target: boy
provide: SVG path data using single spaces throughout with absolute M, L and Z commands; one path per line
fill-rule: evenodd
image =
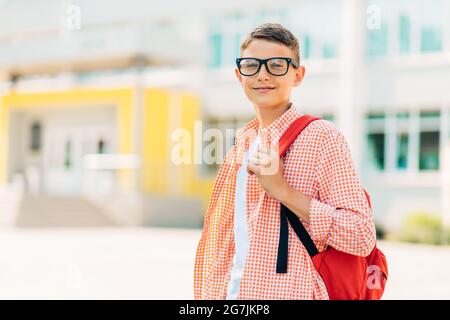
M 306 69 L 300 63 L 298 40 L 292 33 L 279 24 L 267 23 L 255 28 L 241 45 L 241 58 L 237 59 L 236 76 L 255 110 L 256 117 L 237 132 L 235 144 L 227 154 L 216 178 L 195 260 L 194 281 L 195 299 L 329 299 L 324 283 L 315 269 L 310 257 L 290 226 L 289 229 L 288 266 L 286 273 L 276 273 L 280 220 L 280 202 L 298 216 L 320 252 L 331 246 L 338 250 L 360 256 L 367 256 L 375 246 L 375 228 L 371 211 L 350 154 L 346 139 L 333 124 L 324 120 L 314 121 L 297 137 L 282 160 L 277 154 L 278 140 L 291 123 L 302 115 L 290 101 L 292 88 L 301 85 Z

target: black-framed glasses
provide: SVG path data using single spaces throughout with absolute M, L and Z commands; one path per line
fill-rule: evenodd
M 285 75 L 288 71 L 290 63 L 296 68 L 298 67 L 297 63 L 290 58 L 284 57 L 273 57 L 268 59 L 248 58 L 236 58 L 236 64 L 242 76 L 252 76 L 256 74 L 260 71 L 262 65 L 265 65 L 267 71 L 271 74 L 275 76 L 281 76 Z

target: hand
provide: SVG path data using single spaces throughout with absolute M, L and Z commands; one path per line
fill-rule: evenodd
M 283 175 L 283 162 L 276 151 L 272 150 L 268 147 L 263 146 L 259 146 L 257 151 L 252 155 L 250 155 L 247 170 L 249 174 L 256 174 L 261 185 L 268 194 L 273 198 L 280 201 L 286 192 L 288 184 Z

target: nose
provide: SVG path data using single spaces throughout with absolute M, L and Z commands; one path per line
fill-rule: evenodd
M 261 81 L 265 80 L 270 78 L 270 74 L 267 70 L 267 66 L 264 64 L 262 64 L 260 69 L 257 75 L 257 79 Z

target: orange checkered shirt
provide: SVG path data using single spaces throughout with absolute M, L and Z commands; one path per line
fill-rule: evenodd
M 311 123 L 297 138 L 289 148 L 283 161 L 283 174 L 290 186 L 311 198 L 309 223 L 302 222 L 320 252 L 331 246 L 340 251 L 361 256 L 367 256 L 375 246 L 376 238 L 373 217 L 344 136 L 330 121 L 318 120 Z M 289 240 L 287 273 L 276 273 L 277 255 L 280 225 L 280 202 L 270 197 L 261 186 L 256 175 L 247 175 L 246 211 L 248 227 L 249 249 L 240 284 L 238 299 L 329 299 L 325 285 L 315 268 L 310 257 L 289 224 Z M 266 130 L 262 130 L 256 117 L 237 132 L 235 145 L 227 152 L 217 175 L 204 221 L 203 231 L 196 252 L 194 275 L 194 299 L 225 299 L 229 282 L 234 252 L 234 208 L 236 180 L 236 174 L 243 161 L 243 156 L 260 131 L 263 144 L 277 148 L 279 139 L 292 122 L 302 115 L 297 109 L 292 103 L 289 108 L 270 125 Z

